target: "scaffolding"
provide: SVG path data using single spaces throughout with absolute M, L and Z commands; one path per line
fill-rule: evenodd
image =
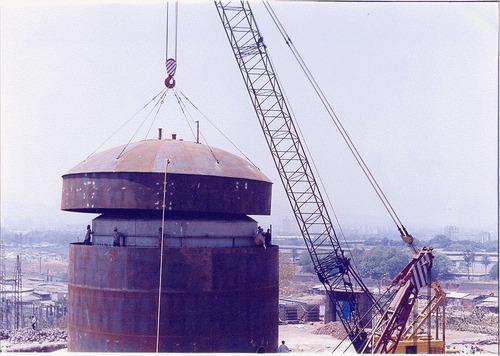
M 5 247 L 1 243 L 0 250 L 0 330 L 16 330 L 24 328 L 29 325 L 31 316 L 36 316 L 39 327 L 53 327 L 66 328 L 67 303 L 66 296 L 60 296 L 57 291 L 54 299 L 46 292 L 44 296 L 27 297 L 23 296 L 27 291 L 23 286 L 22 256 L 18 255 L 11 265 L 6 262 L 10 262 L 5 259 Z M 47 269 L 47 274 L 45 282 L 49 282 L 54 278 Z M 11 268 L 5 269 L 6 264 Z

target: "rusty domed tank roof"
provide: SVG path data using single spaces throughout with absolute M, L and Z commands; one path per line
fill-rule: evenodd
M 179 140 L 157 140 L 149 139 L 130 144 L 123 153 L 119 156 L 125 145 L 112 148 L 93 155 L 70 170 L 65 175 L 88 173 L 110 173 L 127 172 L 150 173 L 165 173 L 166 159 L 170 160 L 168 173 L 240 178 L 269 182 L 272 181 L 249 162 L 227 151 L 210 146 Z

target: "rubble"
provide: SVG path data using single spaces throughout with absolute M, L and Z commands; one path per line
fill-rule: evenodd
M 38 343 L 57 342 L 67 342 L 67 335 L 66 330 L 62 329 L 45 329 L 35 330 L 28 328 L 24 328 L 16 331 L 11 331 L 9 334 L 8 340 L 10 344 Z
M 10 335 L 8 330 L 0 329 L 0 340 L 5 340 L 9 339 Z
M 60 341 L 58 342 L 50 342 L 36 343 L 20 344 L 12 345 L 7 348 L 2 348 L 1 352 L 20 352 L 24 353 L 41 352 L 53 352 L 67 347 L 66 341 L 62 342 Z
M 448 315 L 447 320 L 447 324 L 448 328 L 461 331 L 466 331 L 476 333 L 492 335 L 498 335 L 498 314 L 486 313 L 476 310 L 470 313 L 459 313 Z
M 339 321 L 334 321 L 336 322 L 331 322 L 327 323 L 313 331 L 313 334 L 328 335 L 330 335 L 338 339 L 342 339 L 347 335 L 345 330 L 341 322 Z

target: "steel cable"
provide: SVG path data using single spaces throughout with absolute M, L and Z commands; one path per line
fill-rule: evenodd
M 98 151 L 102 146 L 118 133 L 121 129 L 133 119 L 142 111 L 154 101 L 159 96 L 165 91 L 165 88 L 164 88 L 158 93 L 149 101 L 142 107 L 137 111 L 128 119 L 121 125 L 109 136 L 91 153 L 86 157 L 84 161 L 85 161 Z
M 195 142 L 197 137 L 189 121 L 188 114 L 191 115 L 187 111 L 187 109 L 180 96 L 178 95 L 176 90 L 173 91 L 175 95 L 182 113 L 194 137 Z M 213 150 L 206 139 L 203 134 L 200 133 L 205 144 L 213 157 L 217 163 L 218 165 L 220 162 L 217 158 Z
M 161 298 L 162 286 L 163 266 L 164 244 L 165 218 L 166 201 L 167 179 L 167 172 L 170 161 L 168 158 L 166 160 L 164 178 L 163 187 L 162 215 L 161 233 L 160 250 L 160 256 L 159 277 L 158 298 L 157 313 L 156 348 L 156 353 L 160 352 L 159 351 L 160 328 L 161 312 Z
M 241 150 L 223 131 L 216 126 L 210 118 L 206 115 L 194 104 L 190 98 L 185 95 L 182 91 L 178 89 L 178 93 L 183 97 L 184 97 L 187 102 L 205 119 L 206 119 L 208 123 L 220 133 L 232 146 L 250 162 L 254 167 L 260 170 L 260 168 Z
M 165 63 L 167 62 L 168 58 L 168 48 L 169 40 L 168 42 L 169 36 L 169 3 L 167 0 L 166 7 L 166 21 L 165 40 Z
M 272 8 L 269 3 L 265 1 L 264 4 L 265 7 L 293 55 L 319 98 L 348 147 L 360 167 L 377 195 L 393 221 L 399 229 L 404 228 L 402 223 L 383 191 L 354 144 L 331 105 L 304 61 Z
M 166 99 L 166 95 L 168 91 L 168 89 L 166 93 L 165 91 L 165 95 L 162 96 L 160 100 L 160 104 L 155 114 L 147 131 L 144 139 L 147 139 L 148 136 L 158 116 L 160 110 Z
M 148 119 L 151 114 L 158 105 L 161 106 L 162 101 L 168 91 L 168 89 L 164 89 L 164 91 L 161 97 L 160 98 L 149 112 L 130 138 L 126 145 L 123 148 L 119 154 L 115 159 L 119 159 L 125 151 L 144 124 Z
M 344 233 L 335 209 L 333 205 L 324 183 L 308 146 L 303 133 L 299 124 L 298 120 L 295 120 L 296 127 L 303 143 L 307 154 L 310 159 L 315 174 L 318 178 L 322 189 L 326 196 L 327 201 L 333 214 L 335 221 L 339 229 L 340 235 L 344 241 L 345 245 L 353 263 L 354 269 L 358 269 L 351 249 Z M 284 98 L 288 106 L 293 117 L 297 118 L 285 92 L 283 94 Z M 281 87 L 283 86 L 276 72 L 276 79 Z M 268 60 L 271 61 L 271 59 Z

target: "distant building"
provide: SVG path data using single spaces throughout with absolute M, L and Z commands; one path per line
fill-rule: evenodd
M 445 235 L 450 239 L 455 241 L 457 239 L 459 231 L 459 228 L 456 226 L 445 226 L 444 231 Z
M 478 234 L 479 235 L 479 239 L 482 244 L 486 243 L 491 241 L 491 233 L 489 232 L 483 231 Z

